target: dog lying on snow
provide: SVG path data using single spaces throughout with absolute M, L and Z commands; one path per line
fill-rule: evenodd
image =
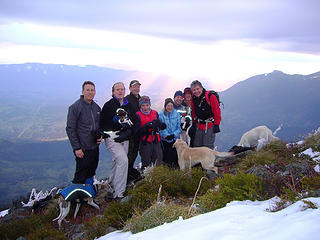
M 57 221 L 60 229 L 61 227 L 61 222 L 63 221 L 67 222 L 65 219 L 69 212 L 70 208 L 71 202 L 77 202 L 76 208 L 74 214 L 74 219 L 75 219 L 80 208 L 82 202 L 86 202 L 89 205 L 99 210 L 99 206 L 94 202 L 94 199 L 98 190 L 99 190 L 104 186 L 111 188 L 109 184 L 105 181 L 101 181 L 93 184 L 73 184 L 61 190 L 59 194 L 60 194 L 58 201 L 59 209 L 60 211 L 58 217 L 51 221 Z
M 274 136 L 281 128 L 282 124 L 275 130 L 274 134 L 268 127 L 264 126 L 259 126 L 254 128 L 243 134 L 237 146 L 244 147 L 256 147 L 258 151 L 259 150 L 267 144 L 273 141 L 279 140 L 279 138 Z
M 230 152 L 218 152 L 207 147 L 196 147 L 192 148 L 188 147 L 187 143 L 180 139 L 177 139 L 175 143 L 172 145 L 177 149 L 178 159 L 178 163 L 181 170 L 183 170 L 186 168 L 190 168 L 195 165 L 199 163 L 201 163 L 202 168 L 209 170 L 216 171 L 214 172 L 218 173 L 218 168 L 214 166 L 214 165 L 216 158 L 221 157 L 230 157 L 234 155 L 234 153 Z

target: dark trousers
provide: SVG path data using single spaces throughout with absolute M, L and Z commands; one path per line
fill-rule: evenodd
M 163 147 L 163 162 L 169 166 L 169 167 L 176 168 L 178 167 L 178 158 L 176 148 L 173 148 L 173 145 L 175 141 L 171 142 L 162 141 Z
M 135 160 L 136 160 L 138 154 L 139 148 L 139 138 L 138 138 L 135 136 L 131 136 L 130 140 L 129 138 L 129 142 L 128 157 L 128 164 L 129 168 L 133 168 Z
M 197 125 L 193 143 L 193 147 L 200 147 L 204 146 L 209 148 L 214 149 L 215 135 L 216 135 L 214 132 L 214 128 L 212 127 L 208 129 L 207 128 L 207 132 L 198 128 L 198 126 Z
M 142 166 L 143 169 L 153 164 L 159 165 L 163 163 L 162 158 L 163 158 L 163 154 L 162 149 L 160 142 L 148 143 L 150 142 L 140 142 L 140 154 L 141 158 Z
M 139 149 L 139 138 L 133 135 L 129 140 L 129 145 L 128 152 L 127 157 L 128 155 L 128 177 L 127 182 L 131 182 L 133 180 L 137 180 L 141 178 L 141 176 L 138 170 L 134 168 L 134 163 L 137 157 Z
M 76 170 L 72 182 L 76 184 L 83 184 L 87 178 L 90 178 L 94 176 L 98 165 L 99 159 L 99 148 L 95 148 L 97 149 L 89 150 L 83 150 L 84 154 L 84 158 L 80 158 L 76 157 Z

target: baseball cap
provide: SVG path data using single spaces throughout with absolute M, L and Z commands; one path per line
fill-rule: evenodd
M 142 85 L 141 84 L 138 80 L 132 80 L 129 85 L 129 87 L 131 87 L 135 85 L 136 84 Z

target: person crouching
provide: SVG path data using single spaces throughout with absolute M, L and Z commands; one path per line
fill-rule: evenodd
M 141 155 L 142 169 L 144 169 L 152 164 L 156 164 L 158 165 L 162 163 L 163 154 L 160 141 L 159 130 L 165 129 L 166 125 L 159 120 L 159 116 L 157 111 L 151 109 L 151 102 L 149 96 L 142 96 L 139 100 L 139 111 L 136 112 L 137 117 L 137 121 L 135 129 L 137 134 L 140 138 L 139 149 L 140 157 Z

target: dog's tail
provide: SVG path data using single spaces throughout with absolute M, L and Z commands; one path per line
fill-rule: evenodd
M 234 155 L 234 152 L 216 152 L 216 156 L 219 157 L 223 157 L 221 158 L 226 157 L 230 157 Z
M 276 135 L 279 130 L 281 130 L 281 129 L 283 125 L 284 124 L 280 124 L 280 125 L 273 133 L 274 137 Z

